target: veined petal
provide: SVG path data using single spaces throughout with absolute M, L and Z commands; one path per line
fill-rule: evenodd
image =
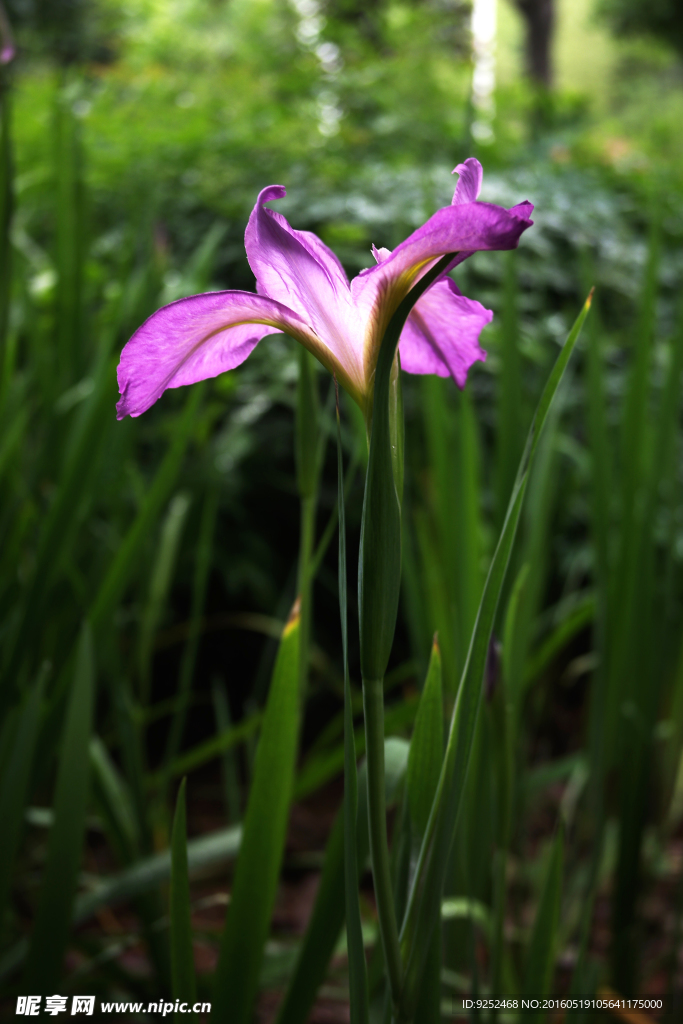
M 494 314 L 479 303 L 462 295 L 452 280 L 446 279 L 436 283 L 420 298 L 411 312 L 401 334 L 399 348 L 402 369 L 410 373 L 452 376 L 461 389 L 465 386 L 469 369 L 474 362 L 486 360 L 486 353 L 479 345 L 479 338 L 482 328 L 491 321 Z
M 189 384 L 216 376 L 241 364 L 263 336 L 283 331 L 302 343 L 327 366 L 354 395 L 343 368 L 338 365 L 307 322 L 294 311 L 268 297 L 240 291 L 224 291 L 203 294 L 178 300 L 157 311 L 140 327 L 124 347 L 118 368 L 118 380 L 121 397 L 117 406 L 117 418 L 140 415 L 152 405 L 167 388 Z
M 347 276 L 340 262 L 327 246 L 313 233 L 295 231 L 281 214 L 264 206 L 265 202 L 285 197 L 285 188 L 277 185 L 262 190 L 250 218 L 244 237 L 248 260 L 256 278 L 258 291 L 286 305 L 309 323 L 316 335 L 329 349 L 334 359 L 345 368 L 348 378 L 354 382 L 356 392 L 362 394 L 365 388 L 362 342 L 362 331 L 352 299 Z
M 477 200 L 481 189 L 483 177 L 483 167 L 475 157 L 470 157 L 456 167 L 452 173 L 458 173 L 460 177 L 457 184 L 452 201 L 452 205 L 459 205 Z
M 515 248 L 523 231 L 530 227 L 531 204 L 525 203 L 510 210 L 491 204 L 478 202 L 463 202 L 439 210 L 376 266 L 361 272 L 351 284 L 352 293 L 365 327 L 364 339 L 366 376 L 370 377 L 376 363 L 378 346 L 394 311 L 415 282 L 427 271 L 434 261 L 449 252 L 458 253 L 448 270 L 473 252 L 481 250 L 503 250 Z

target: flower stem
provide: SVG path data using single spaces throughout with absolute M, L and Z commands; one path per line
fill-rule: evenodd
M 313 572 L 312 558 L 315 534 L 316 509 L 321 459 L 319 447 L 319 428 L 317 383 L 310 355 L 301 347 L 299 355 L 299 378 L 297 388 L 295 443 L 297 486 L 300 498 L 300 539 L 297 588 L 300 602 L 299 688 L 300 698 L 304 700 L 307 687 L 312 614 L 311 599 Z
M 300 513 L 300 541 L 298 571 L 298 592 L 300 600 L 300 626 L 299 681 L 300 693 L 303 700 L 307 686 L 311 625 L 311 600 L 312 578 L 311 568 L 314 542 L 316 511 L 316 496 L 305 496 L 301 498 Z
M 402 969 L 390 870 L 386 826 L 384 759 L 384 719 L 383 680 L 363 679 L 363 697 L 366 743 L 369 832 L 371 861 L 380 932 L 393 1006 L 397 1007 L 400 996 Z

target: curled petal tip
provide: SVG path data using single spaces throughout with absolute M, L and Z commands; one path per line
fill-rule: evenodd
M 266 202 L 284 198 L 286 195 L 286 188 L 281 185 L 274 184 L 266 187 L 260 191 L 257 201 L 257 206 L 258 206 Z
M 385 260 L 391 255 L 391 251 L 385 247 L 378 248 L 372 243 L 371 249 L 373 256 L 375 259 L 377 264 L 381 263 Z
M 468 157 L 466 160 L 456 166 L 451 173 L 452 174 L 458 173 L 460 175 L 470 170 L 473 171 L 483 171 L 480 161 L 475 157 Z
M 481 190 L 483 175 L 483 169 L 481 164 L 475 157 L 469 157 L 464 162 L 457 165 L 451 173 L 458 174 L 459 178 L 452 201 L 452 205 L 459 205 L 476 201 Z

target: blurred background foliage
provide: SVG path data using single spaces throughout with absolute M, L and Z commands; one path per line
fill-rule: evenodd
M 115 422 L 115 364 L 130 333 L 162 303 L 209 288 L 254 287 L 243 249 L 243 229 L 259 188 L 280 181 L 289 191 L 279 207 L 296 227 L 318 231 L 353 274 L 371 262 L 370 244 L 392 247 L 453 195 L 452 166 L 475 153 L 485 167 L 483 199 L 509 205 L 527 198 L 536 203 L 535 224 L 514 255 L 478 253 L 457 271 L 460 287 L 496 313 L 466 391 L 434 378 L 403 380 L 407 419 L 404 594 L 387 694 L 389 734 L 408 738 L 435 630 L 440 633 L 446 706 L 452 704 L 472 622 L 535 401 L 589 286 L 598 288 L 584 343 L 537 462 L 492 654 L 489 700 L 480 724 L 451 869 L 444 929 L 443 998 L 456 991 L 522 991 L 525 977 L 554 977 L 551 991 L 682 991 L 683 651 L 681 635 L 683 537 L 680 407 L 683 204 L 683 22 L 675 0 L 498 0 L 495 88 L 482 108 L 472 90 L 471 4 L 461 0 L 5 0 L 18 54 L 2 71 L 0 479 L 0 819 L 8 824 L 0 860 L 0 981 L 8 1014 L 29 979 L 41 991 L 91 991 L 122 998 L 171 992 L 165 913 L 171 814 L 176 784 L 186 773 L 198 985 L 208 993 L 225 907 L 225 866 L 234 859 L 279 632 L 295 594 L 299 536 L 293 421 L 299 361 L 292 341 L 269 337 L 240 369 L 189 391 L 169 392 L 142 420 Z M 282 886 L 261 977 L 260 1020 L 274 1019 L 273 993 L 287 987 L 340 792 L 342 675 L 334 548 L 336 469 L 330 384 L 318 373 L 322 441 L 309 685 Z M 528 959 L 544 940 L 533 926 L 558 819 L 568 830 L 550 967 L 534 974 Z M 358 540 L 366 440 L 352 408 L 342 398 L 350 552 Z M 344 959 L 330 971 L 314 1020 L 344 1019 Z M 75 811 L 53 783 L 86 772 L 92 785 Z M 68 849 L 64 906 L 50 902 L 56 860 Z M 93 699 L 92 725 L 69 712 L 71 693 Z M 364 878 L 367 945 L 376 945 L 370 883 Z M 351 673 L 359 675 L 351 556 Z

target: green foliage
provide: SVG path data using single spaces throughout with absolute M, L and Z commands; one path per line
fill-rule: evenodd
M 300 617 L 297 603 L 283 632 L 262 725 L 250 795 L 245 817 L 244 831 L 216 975 L 214 1009 L 218 1016 L 229 1017 L 237 1023 L 249 1020 L 257 990 L 259 973 L 273 905 L 284 846 L 298 740 L 300 705 L 298 678 Z
M 607 19 L 617 33 L 627 35 L 652 34 L 683 53 L 683 13 L 677 0 L 598 0 L 597 9 L 601 15 Z
M 4 824 L 4 840 L 0 847 L 0 932 L 4 932 L 5 913 L 12 880 L 12 875 L 21 837 L 22 820 L 27 801 L 30 777 L 39 725 L 39 719 L 46 672 L 43 671 L 30 689 L 15 717 L 7 720 L 14 733 L 14 739 L 4 765 L 0 793 L 0 819 Z
M 320 381 L 284 338 L 268 338 L 237 372 L 164 399 L 139 421 L 114 422 L 114 365 L 127 336 L 161 303 L 208 288 L 253 286 L 241 238 L 258 186 L 277 180 L 289 186 L 286 213 L 297 227 L 315 229 L 354 273 L 370 262 L 370 242 L 393 246 L 452 194 L 451 166 L 469 154 L 465 4 L 321 4 L 316 38 L 297 4 L 235 2 L 225 5 L 187 2 L 177 18 L 157 4 L 92 5 L 81 33 L 58 82 L 41 58 L 68 59 L 56 35 L 17 23 L 21 54 L 2 77 L 0 155 L 0 738 L 0 981 L 3 1000 L 33 977 L 37 989 L 168 997 L 179 970 L 190 978 L 187 909 L 239 855 L 225 936 L 239 928 L 251 969 L 221 973 L 245 1005 L 276 984 L 285 991 L 278 1024 L 304 1024 L 320 992 L 346 987 L 343 928 L 349 899 L 348 947 L 359 977 L 366 963 L 371 1014 L 380 1013 L 387 973 L 369 895 L 366 768 L 358 768 L 355 824 L 351 798 L 328 837 L 313 914 L 301 939 L 271 929 L 270 914 L 283 862 L 283 835 L 292 800 L 332 801 L 345 765 L 352 798 L 355 757 L 365 753 L 354 600 L 349 601 L 348 638 L 340 642 L 331 541 L 339 514 L 354 548 L 361 515 L 357 470 L 367 455 L 364 423 L 342 419 L 343 482 L 325 442 L 334 430 L 332 404 L 317 401 Z M 390 896 L 400 923 L 442 753 L 433 633 L 440 631 L 444 710 L 453 710 L 487 573 L 491 572 L 447 763 L 459 812 L 441 884 L 434 885 L 422 986 L 412 994 L 420 1021 L 436 1020 L 440 991 L 516 994 L 548 985 L 558 954 L 579 951 L 571 990 L 584 995 L 602 983 L 643 989 L 664 963 L 674 978 L 682 897 L 671 854 L 683 816 L 680 390 L 683 349 L 676 303 L 680 275 L 679 98 L 656 78 L 629 86 L 619 108 L 598 124 L 569 104 L 550 137 L 528 147 L 524 95 L 511 89 L 497 95 L 496 141 L 484 154 L 486 199 L 510 205 L 527 196 L 536 203 L 535 227 L 509 258 L 481 252 L 457 270 L 458 285 L 497 314 L 483 341 L 488 354 L 460 395 L 448 380 L 403 377 L 406 420 L 401 599 L 396 581 L 382 653 L 384 720 L 375 738 L 384 755 L 384 803 L 395 807 L 390 844 Z M 536 453 L 513 548 L 509 521 L 503 550 L 495 551 L 528 422 L 578 299 L 595 282 L 599 291 L 574 372 L 563 384 Z M 311 587 L 309 634 L 295 672 L 305 702 L 281 686 L 286 711 L 274 726 L 267 686 L 297 575 Z M 200 792 L 217 794 L 218 818 L 187 843 L 187 883 L 173 885 L 185 843 L 179 812 L 172 830 L 171 783 L 197 771 Z M 641 915 L 643 891 L 660 894 L 679 915 L 672 935 Z M 610 953 L 594 943 L 593 914 L 611 889 Z M 564 844 L 537 842 L 550 808 L 567 821 Z M 81 622 L 90 621 L 98 673 L 87 683 Z M 266 791 L 261 764 L 271 750 L 288 762 Z M 288 882 L 317 863 L 317 849 L 285 863 Z M 149 972 L 128 970 L 127 947 L 144 950 Z M 399 493 L 395 462 L 384 474 L 387 495 Z M 200 999 L 214 981 L 198 956 Z M 509 553 L 510 569 L 496 612 L 493 598 Z M 296 402 L 299 406 L 299 481 L 293 456 Z M 488 702 L 475 723 L 485 661 Z M 217 953 L 218 935 L 207 928 L 200 940 Z M 226 899 L 222 876 L 210 898 Z M 263 810 L 277 795 L 277 816 Z
M 186 779 L 183 779 L 178 791 L 171 841 L 170 929 L 171 947 L 172 993 L 174 998 L 191 1003 L 195 1001 L 196 992 L 188 869 L 186 826 Z
M 558 944 L 563 876 L 564 833 L 561 825 L 553 841 L 528 948 L 524 985 L 524 991 L 535 996 L 546 996 L 551 990 Z
M 437 789 L 443 758 L 443 703 L 441 674 L 441 655 L 436 637 L 433 645 L 427 674 L 415 722 L 409 755 L 406 788 L 407 799 L 412 825 L 418 838 L 422 838 L 426 830 L 430 808 Z
M 475 735 L 483 679 L 492 629 L 516 532 L 531 467 L 551 407 L 591 303 L 589 296 L 568 337 L 542 393 L 530 429 L 503 526 L 487 577 L 452 717 L 445 757 L 428 829 L 423 839 L 410 900 L 406 913 L 401 937 L 403 958 L 406 968 L 406 983 L 402 995 L 409 1019 L 413 1012 L 429 940 L 440 912 L 440 895 L 443 889 L 453 835 L 467 778 L 470 756 Z
M 78 649 L 74 678 L 69 696 L 61 742 L 54 800 L 54 820 L 48 846 L 47 863 L 39 900 L 23 982 L 29 990 L 47 994 L 54 991 L 59 981 L 69 932 L 85 829 L 89 782 L 89 750 L 95 695 L 95 672 L 92 634 L 87 623 L 83 627 Z

